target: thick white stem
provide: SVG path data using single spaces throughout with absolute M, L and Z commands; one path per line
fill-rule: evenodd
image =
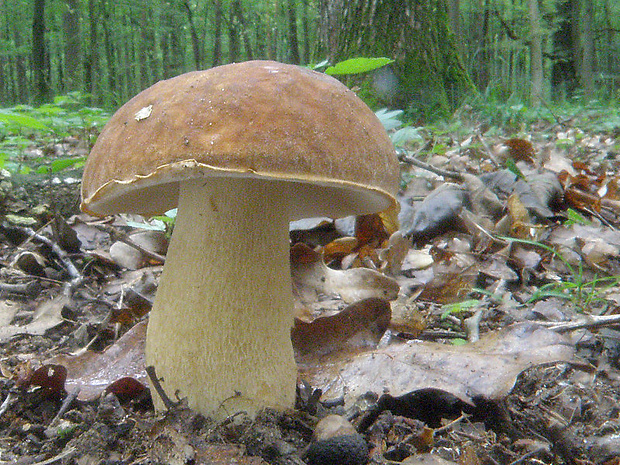
M 262 180 L 233 178 L 219 179 L 189 180 L 181 184 L 176 224 L 149 322 L 146 348 L 147 364 L 155 367 L 158 378 L 163 378 L 162 386 L 170 397 L 187 398 L 189 407 L 215 419 L 240 411 L 247 411 L 251 416 L 264 407 L 292 408 L 295 396 L 296 370 L 290 338 L 293 309 L 289 257 L 287 193 L 282 183 L 270 183 Z M 162 408 L 161 400 L 155 398 L 156 407 Z

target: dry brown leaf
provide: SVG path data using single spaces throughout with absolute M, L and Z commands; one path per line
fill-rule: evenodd
M 146 384 L 144 349 L 147 323 L 143 321 L 135 326 L 111 346 L 102 353 L 87 351 L 75 356 L 61 355 L 55 357 L 48 362 L 65 366 L 68 371 L 67 375 L 66 386 L 68 392 L 80 387 L 78 399 L 85 401 L 93 400 L 103 393 L 108 386 L 124 377 L 131 377 L 141 383 Z
M 310 304 L 320 301 L 322 296 L 338 296 L 346 303 L 352 303 L 364 299 L 373 297 L 391 300 L 396 298 L 400 289 L 398 284 L 395 280 L 376 271 L 364 268 L 357 268 L 346 270 L 335 270 L 326 266 L 322 259 L 321 255 L 302 244 L 295 244 L 291 249 L 291 268 L 296 297 L 304 304 Z
M 376 347 L 389 324 L 391 315 L 390 303 L 384 299 L 370 298 L 359 301 L 347 307 L 335 315 L 320 317 L 309 323 L 296 319 L 291 334 L 294 349 L 299 356 L 315 355 L 324 355 L 336 351 L 355 351 Z
M 64 306 L 68 305 L 72 301 L 69 297 L 63 294 L 55 297 L 41 304 L 36 310 L 31 321 L 27 324 L 22 326 L 12 325 L 7 325 L 0 327 L 0 342 L 5 341 L 14 336 L 19 334 L 42 335 L 48 330 L 60 324 L 64 321 L 61 315 L 61 312 Z
M 395 397 L 403 395 L 419 389 L 434 388 L 449 392 L 467 403 L 477 396 L 498 401 L 511 391 L 518 376 L 523 370 L 539 364 L 574 360 L 574 346 L 562 335 L 531 323 L 520 323 L 483 336 L 478 342 L 460 346 L 411 341 L 407 343 L 393 345 L 353 356 L 340 357 L 334 354 L 311 363 L 307 360 L 300 367 L 301 376 L 314 387 L 323 390 L 323 400 L 335 399 L 344 396 L 346 402 L 352 402 L 366 392 L 388 393 Z
M 505 140 L 504 143 L 509 149 L 508 153 L 510 158 L 511 158 L 515 161 L 524 161 L 531 164 L 534 164 L 534 160 L 536 156 L 536 153 L 533 146 L 531 142 L 527 140 L 519 138 L 510 138 L 512 139 Z

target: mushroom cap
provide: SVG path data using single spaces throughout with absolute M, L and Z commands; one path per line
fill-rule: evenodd
M 177 206 L 179 182 L 186 179 L 230 176 L 260 178 L 282 183 L 282 189 L 289 189 L 291 202 L 290 219 L 322 215 L 336 217 L 380 211 L 394 205 L 399 179 L 398 163 L 394 147 L 377 117 L 352 91 L 332 77 L 297 66 L 268 61 L 251 61 L 192 72 L 159 82 L 135 96 L 114 114 L 101 132 L 87 160 L 82 181 L 82 210 L 100 216 L 119 213 L 159 214 Z

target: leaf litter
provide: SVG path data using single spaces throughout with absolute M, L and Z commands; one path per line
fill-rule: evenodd
M 416 463 L 428 455 L 459 463 L 510 463 L 534 458 L 539 463 L 616 463 L 620 446 L 616 438 L 620 357 L 617 272 L 620 242 L 614 227 L 618 222 L 617 174 L 607 160 L 615 154 L 607 136 L 573 137 L 574 129 L 553 134 L 550 127 L 546 138 L 527 135 L 499 138 L 479 132 L 474 137 L 420 132 L 404 149 L 400 228 L 393 213 L 340 220 L 302 221 L 291 228 L 291 259 L 296 305 L 292 338 L 300 371 L 296 412 L 264 412 L 254 422 L 239 414 L 219 424 L 184 409 L 181 398 L 167 414 L 152 413 L 143 356 L 146 320 L 165 253 L 166 232 L 139 218 L 96 219 L 69 211 L 60 216 L 37 207 L 40 189 L 30 188 L 28 203 L 8 201 L 3 233 L 0 315 L 1 369 L 1 462 L 124 463 L 321 463 L 343 445 L 356 448 L 361 438 L 366 455 L 358 463 Z M 320 420 L 335 414 L 353 426 L 340 436 L 321 438 L 312 435 Z M 444 146 L 443 153 L 423 149 L 434 144 Z M 586 151 L 590 156 L 574 162 L 574 154 Z

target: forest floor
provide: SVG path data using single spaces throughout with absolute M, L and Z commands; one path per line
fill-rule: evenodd
M 153 410 L 143 359 L 144 329 L 166 248 L 165 224 L 135 217 L 93 218 L 79 212 L 79 170 L 46 177 L 4 175 L 0 183 L 3 219 L 0 231 L 0 464 L 40 465 L 47 464 L 381 464 L 620 464 L 620 217 L 618 182 L 620 145 L 615 128 L 580 129 L 576 120 L 567 119 L 504 131 L 492 130 L 476 122 L 442 130 L 421 129 L 403 145 L 400 229 L 390 215 L 331 223 L 298 223 L 290 231 L 295 243 L 292 269 L 299 296 L 293 340 L 300 366 L 297 408 L 289 412 L 265 411 L 253 420 L 240 413 L 217 423 L 178 405 L 163 413 Z M 354 273 L 361 267 L 386 278 L 371 284 Z M 75 155 L 85 153 L 79 142 L 70 138 L 54 144 L 68 144 Z M 67 153 L 35 142 L 28 150 Z M 346 313 L 360 324 L 353 329 L 337 319 Z M 376 367 L 371 360 L 384 355 L 395 362 Z M 317 272 L 331 279 L 329 288 L 316 282 Z M 346 298 L 352 287 L 362 298 Z M 325 320 L 335 334 L 324 336 Z

